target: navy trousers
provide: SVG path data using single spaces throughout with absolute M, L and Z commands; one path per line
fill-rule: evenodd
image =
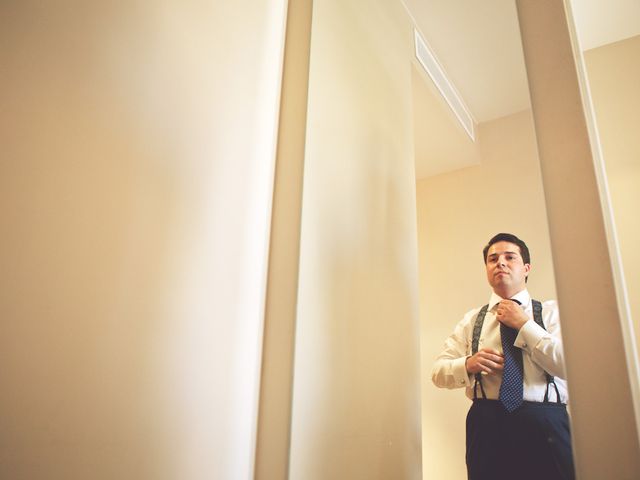
M 573 480 L 575 476 L 573 463 L 568 415 L 565 404 L 526 402 L 512 413 L 508 413 L 498 400 L 474 400 L 467 416 L 466 431 L 466 460 L 469 480 Z

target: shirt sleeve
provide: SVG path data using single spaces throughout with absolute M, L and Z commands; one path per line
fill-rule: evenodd
M 472 387 L 472 377 L 468 374 L 465 363 L 467 358 L 470 354 L 470 344 L 471 340 L 469 326 L 472 319 L 478 311 L 473 311 L 468 313 L 456 327 L 453 332 L 445 341 L 444 349 L 437 357 L 432 370 L 432 381 L 438 387 L 451 389 L 463 387 Z
M 548 373 L 559 378 L 566 379 L 563 348 L 560 328 L 558 307 L 555 301 L 544 302 L 542 314 L 543 320 L 546 330 L 540 326 L 531 319 L 521 328 L 515 341 L 514 345 L 530 354 L 532 360 Z

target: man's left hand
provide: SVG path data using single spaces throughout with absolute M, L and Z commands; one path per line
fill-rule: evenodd
M 496 319 L 500 322 L 509 327 L 519 330 L 529 319 L 520 305 L 513 301 L 509 300 L 502 300 L 498 305 L 496 313 Z

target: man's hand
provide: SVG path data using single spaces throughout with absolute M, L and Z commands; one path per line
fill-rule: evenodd
M 503 355 L 492 349 L 480 349 L 477 353 L 466 360 L 466 368 L 468 373 L 473 374 L 484 372 L 488 374 L 501 371 L 503 370 Z
M 496 319 L 508 327 L 518 330 L 530 319 L 528 317 L 518 303 L 510 300 L 502 300 L 498 305 L 496 313 Z

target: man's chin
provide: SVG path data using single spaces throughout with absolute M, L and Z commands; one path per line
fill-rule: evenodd
M 495 288 L 497 288 L 507 286 L 510 284 L 508 277 L 501 277 L 495 278 L 495 276 L 492 282 L 491 281 L 491 286 Z

